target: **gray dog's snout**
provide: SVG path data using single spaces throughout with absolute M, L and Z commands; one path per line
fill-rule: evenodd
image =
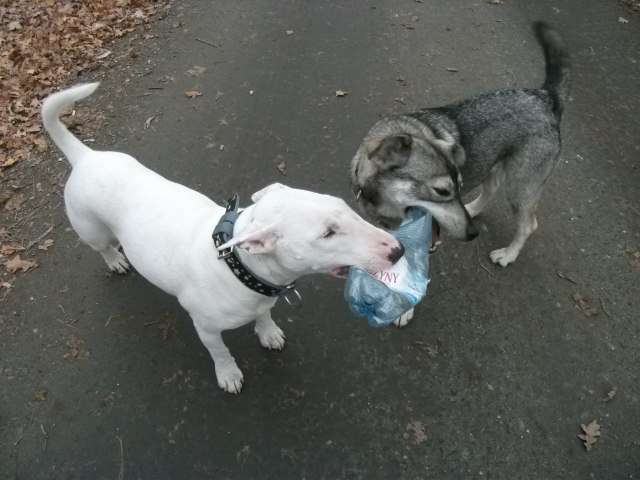
M 404 255 L 405 251 L 405 250 L 404 246 L 400 243 L 399 242 L 399 247 L 395 247 L 393 248 L 388 256 L 388 260 L 392 262 L 394 264 Z

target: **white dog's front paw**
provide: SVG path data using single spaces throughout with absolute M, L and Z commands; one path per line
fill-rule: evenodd
M 401 328 L 405 326 L 413 319 L 414 313 L 414 308 L 411 308 L 410 310 L 406 312 L 396 319 L 393 323 L 396 327 Z
M 242 372 L 235 363 L 221 367 L 216 366 L 215 368 L 218 386 L 227 392 L 236 394 L 240 392 L 244 381 Z
M 255 332 L 257 334 L 261 344 L 265 348 L 279 350 L 283 350 L 285 343 L 285 336 L 283 331 L 271 320 L 270 322 L 262 323 L 256 323 Z
M 490 253 L 490 258 L 493 263 L 498 264 L 503 267 L 505 267 L 509 264 L 515 261 L 518 255 L 518 252 L 513 252 L 508 247 L 495 250 Z

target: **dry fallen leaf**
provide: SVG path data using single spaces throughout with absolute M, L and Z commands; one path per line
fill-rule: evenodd
M 163 318 L 159 323 L 158 328 L 159 328 L 162 340 L 167 340 L 171 331 L 175 330 L 174 321 L 170 314 L 166 313 Z
M 436 358 L 438 353 L 438 346 L 436 345 L 429 344 L 425 342 L 419 341 L 414 341 L 413 344 L 419 347 L 431 358 Z
M 21 155 L 14 155 L 5 160 L 0 166 L 2 168 L 6 168 L 10 167 L 14 165 L 21 159 Z
M 195 98 L 202 95 L 202 93 L 201 92 L 193 91 L 186 91 L 185 94 L 186 97 L 191 98 Z
M 95 56 L 96 61 L 97 60 L 101 60 L 106 58 L 112 54 L 112 51 L 107 50 L 102 53 Z
M 69 359 L 67 358 L 76 359 L 79 357 L 82 347 L 85 342 L 82 340 L 72 335 L 67 341 L 66 345 L 70 351 L 62 356 L 64 357 L 62 358 Z
M 24 194 L 15 194 L 5 202 L 4 208 L 8 211 L 15 211 L 20 210 L 23 204 L 26 200 Z
M 33 143 L 36 147 L 37 151 L 40 153 L 47 151 L 48 147 L 48 143 L 46 139 L 42 137 L 37 137 L 33 139 Z
M 592 306 L 588 303 L 588 299 L 584 297 L 579 293 L 575 293 L 571 296 L 575 304 L 575 308 L 581 312 L 585 317 L 589 318 L 598 314 L 598 312 L 596 308 Z
M 335 96 L 338 97 L 343 97 L 347 95 L 349 93 L 341 90 L 336 90 L 335 92 Z
M 0 249 L 0 255 L 5 255 L 7 256 L 12 255 L 17 252 L 25 250 L 25 248 L 8 245 L 3 245 Z
M 20 270 L 26 272 L 38 266 L 38 264 L 32 261 L 22 259 L 19 254 L 13 258 L 3 263 L 6 270 L 10 273 L 15 273 Z
M 153 115 L 146 120 L 144 125 L 144 129 L 148 129 L 155 118 L 155 115 Z
M 54 240 L 52 239 L 46 239 L 43 243 L 38 246 L 38 249 L 41 250 L 46 251 L 54 244 Z
M 281 174 L 286 176 L 286 160 L 282 160 L 278 165 L 277 168 L 280 172 Z
M 206 72 L 206 68 L 202 67 L 203 66 L 196 65 L 191 69 L 187 70 L 186 73 L 191 76 L 199 76 Z
M 0 191 L 0 206 L 5 204 L 13 195 L 13 193 L 8 191 Z
M 167 386 L 174 382 L 177 379 L 178 375 L 183 373 L 180 371 L 177 373 L 173 373 L 170 377 L 166 377 L 162 380 L 162 384 L 163 386 Z
M 587 452 L 591 449 L 593 444 L 597 441 L 597 439 L 600 435 L 600 425 L 597 424 L 595 419 L 588 425 L 580 424 L 584 434 L 578 435 L 578 438 L 582 439 Z
M 614 386 L 611 391 L 609 391 L 607 395 L 602 401 L 604 402 L 608 402 L 614 399 L 618 391 L 618 387 L 616 386 Z
M 505 5 L 505 2 L 500 0 L 491 0 L 487 3 L 491 4 L 496 5 Z
M 426 426 L 422 422 L 414 420 L 408 423 L 406 427 L 406 431 L 403 436 L 404 439 L 409 441 L 414 444 L 420 444 L 427 441 Z
M 47 389 L 45 388 L 41 388 L 34 392 L 34 400 L 39 401 L 41 402 L 46 401 L 48 393 Z
M 620 23 L 624 24 L 629 23 L 629 20 L 623 17 L 619 17 L 618 22 L 619 23 Z

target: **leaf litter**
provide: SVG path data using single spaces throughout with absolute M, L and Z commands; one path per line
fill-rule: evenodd
M 26 272 L 38 266 L 36 262 L 21 258 L 20 254 L 18 254 L 10 260 L 3 262 L 5 269 L 10 273 L 16 273 L 19 271 Z
M 577 436 L 583 441 L 586 451 L 589 452 L 593 445 L 598 439 L 600 436 L 600 425 L 597 424 L 596 420 L 594 420 L 588 425 L 581 424 L 581 427 L 584 433 Z
M 34 2 L 7 0 L 0 5 L 0 28 L 5 34 L 0 46 L 0 103 L 7 106 L 0 110 L 0 146 L 6 155 L 0 158 L 0 169 L 9 168 L 28 156 L 34 148 L 41 152 L 46 148 L 39 113 L 42 99 L 78 75 L 94 66 L 110 53 L 105 47 L 110 42 L 125 35 L 144 23 L 167 2 L 147 2 L 140 0 L 116 0 L 105 2 L 61 2 L 53 0 Z
M 406 425 L 405 432 L 403 438 L 413 444 L 418 445 L 422 443 L 427 441 L 426 426 L 421 422 L 416 420 L 412 420 Z
M 35 212 L 44 208 L 50 210 L 57 208 L 56 189 L 61 187 L 65 173 L 56 164 L 40 156 L 49 149 L 49 142 L 41 125 L 40 110 L 42 99 L 75 79 L 82 73 L 94 68 L 115 56 L 108 48 L 111 43 L 138 28 L 169 4 L 168 0 L 149 2 L 142 0 L 120 0 L 72 2 L 49 0 L 38 1 L 4 0 L 0 2 L 0 29 L 2 36 L 0 43 L 0 141 L 0 179 L 4 180 L 0 194 L 0 221 L 7 227 L 0 229 L 0 270 L 3 274 L 29 271 L 38 266 L 34 261 L 17 256 L 8 261 L 4 258 L 37 245 L 40 250 L 47 251 L 53 244 L 52 240 L 41 242 L 43 235 L 29 242 L 27 231 L 38 227 L 34 222 Z M 69 110 L 62 115 L 71 129 L 83 123 Z M 39 164 L 42 182 L 36 180 L 35 169 L 25 170 Z M 0 280 L 0 288 L 10 289 L 11 283 Z M 54 189 L 50 192 L 51 202 L 45 200 L 47 186 Z M 29 185 L 33 185 L 33 193 L 24 194 Z M 56 225 L 46 223 L 49 233 Z
M 589 303 L 589 299 L 583 296 L 579 293 L 574 293 L 571 297 L 575 304 L 575 308 L 583 314 L 587 318 L 589 318 L 598 315 L 598 310 Z

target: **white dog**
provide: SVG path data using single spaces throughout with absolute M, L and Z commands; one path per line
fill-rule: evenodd
M 283 332 L 271 318 L 270 311 L 278 297 L 293 291 L 293 282 L 303 274 L 326 273 L 344 277 L 350 266 L 358 266 L 372 272 L 389 268 L 402 256 L 404 248 L 393 236 L 367 223 L 338 198 L 290 188 L 275 183 L 252 195 L 253 204 L 227 222 L 228 237 L 217 238 L 215 246 L 212 234 L 226 210 L 200 193 L 170 181 L 148 169 L 130 156 L 122 153 L 93 151 L 70 133 L 58 118 L 62 109 L 94 92 L 98 83 L 77 86 L 52 95 L 43 102 L 42 113 L 44 126 L 55 143 L 70 161 L 72 172 L 65 188 L 65 205 L 70 222 L 82 240 L 102 255 L 112 272 L 125 273 L 129 268 L 128 262 L 118 249 L 119 245 L 138 272 L 160 288 L 176 297 L 192 318 L 200 338 L 214 360 L 218 385 L 227 392 L 238 393 L 242 387 L 243 375 L 222 340 L 221 333 L 256 320 L 255 331 L 263 347 L 282 350 L 285 340 Z M 259 293 L 255 283 L 267 287 L 267 293 Z

